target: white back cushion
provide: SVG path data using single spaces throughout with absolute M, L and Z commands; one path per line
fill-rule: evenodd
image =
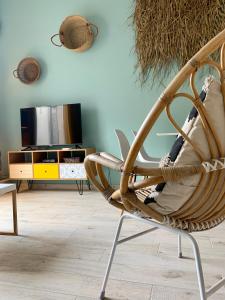
M 167 182 L 161 193 L 154 197 L 156 203 L 150 203 L 148 205 L 165 215 L 178 210 L 191 197 L 199 182 L 200 175 L 195 175 L 193 176 L 185 177 L 176 182 Z M 225 150 L 225 117 L 223 97 L 221 91 L 221 85 L 212 77 L 210 77 L 205 80 L 204 88 L 206 92 L 206 97 L 204 101 L 204 105 L 207 112 L 208 112 L 210 123 L 214 125 L 215 130 L 220 139 L 222 146 L 224 152 Z M 206 160 L 210 160 L 211 158 L 209 147 L 203 128 L 202 122 L 199 115 L 198 115 L 194 122 L 189 126 L 185 123 L 182 129 L 186 132 L 188 136 L 193 142 L 202 152 L 204 155 Z M 182 166 L 200 163 L 199 159 L 192 147 L 187 141 L 185 141 L 174 163 L 174 166 Z

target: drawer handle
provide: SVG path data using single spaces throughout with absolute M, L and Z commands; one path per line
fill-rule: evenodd
M 72 174 L 74 171 L 75 170 L 72 170 Z
M 47 173 L 47 170 L 45 170 L 45 173 Z
M 24 171 L 20 170 L 20 174 L 21 173 Z

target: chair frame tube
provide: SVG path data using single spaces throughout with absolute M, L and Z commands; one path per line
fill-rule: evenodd
M 225 285 L 225 278 L 222 279 L 206 291 L 205 286 L 203 273 L 200 253 L 197 241 L 195 239 L 191 234 L 183 230 L 178 229 L 167 226 L 149 219 L 142 218 L 138 216 L 127 213 L 124 213 L 120 218 L 110 255 L 104 278 L 100 295 L 99 300 L 105 299 L 105 291 L 109 277 L 111 269 L 117 246 L 130 240 L 154 231 L 158 229 L 161 229 L 178 235 L 178 257 L 182 257 L 181 237 L 187 238 L 191 242 L 193 250 L 197 275 L 200 296 L 200 300 L 206 300 L 219 289 Z M 153 227 L 149 229 L 123 239 L 119 240 L 119 238 L 123 223 L 125 219 L 132 219 L 143 222 Z

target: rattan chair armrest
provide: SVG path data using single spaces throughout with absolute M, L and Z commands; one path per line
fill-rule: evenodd
M 110 154 L 104 152 L 102 153 L 97 153 L 88 155 L 85 159 L 84 163 L 88 178 L 92 181 L 93 185 L 101 192 L 107 201 L 108 201 L 115 206 L 121 208 L 121 210 L 123 206 L 116 201 L 111 198 L 111 197 L 115 190 L 112 187 L 109 183 L 104 173 L 103 167 L 108 167 L 110 168 L 121 172 L 123 163 L 124 162 Z M 96 178 L 96 173 L 98 176 L 98 178 Z
M 115 162 L 118 163 L 122 163 L 124 162 L 120 159 L 111 154 L 105 152 L 101 152 L 100 155 L 105 158 Z
M 136 166 L 133 171 L 133 173 L 137 175 L 148 176 L 162 176 L 166 182 L 168 180 L 171 181 L 176 181 L 181 178 L 188 176 L 205 172 L 204 166 L 197 164 L 196 165 L 178 166 L 151 168 L 141 168 Z
M 134 182 L 130 182 L 128 185 L 129 190 L 133 190 L 133 191 L 144 188 L 150 187 L 150 186 L 158 184 L 164 181 L 164 178 L 161 176 L 155 176 L 147 178 L 146 178 L 142 180 Z
M 97 163 L 103 166 L 108 167 L 115 170 L 120 171 L 121 171 L 122 165 L 123 165 L 123 161 L 117 158 L 110 154 L 108 154 L 104 152 L 100 153 L 91 154 L 87 156 L 88 160 L 92 161 L 93 162 Z

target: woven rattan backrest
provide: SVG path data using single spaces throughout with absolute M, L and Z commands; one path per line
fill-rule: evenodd
M 108 202 L 120 209 L 132 212 L 137 210 L 144 214 L 161 222 L 172 226 L 191 231 L 208 229 L 217 225 L 225 219 L 225 151 L 224 136 L 219 136 L 218 129 L 216 130 L 208 111 L 200 100 L 195 83 L 196 74 L 204 65 L 209 65 L 217 70 L 221 84 L 222 99 L 220 93 L 220 103 L 221 99 L 224 111 L 225 104 L 225 30 L 220 33 L 198 52 L 181 70 L 165 90 L 147 116 L 138 132 L 126 158 L 125 162 L 117 158 L 110 154 L 104 152 L 88 155 L 84 162 L 87 174 L 94 185 L 103 195 Z M 189 165 L 174 164 L 174 166 L 155 167 L 155 165 L 149 168 L 134 165 L 139 151 L 152 128 L 159 117 L 165 109 L 169 119 L 178 132 L 182 135 L 185 141 L 190 144 L 197 156 L 198 161 Z M 190 198 L 175 212 L 165 216 L 148 205 L 146 205 L 137 197 L 137 190 L 148 187 L 161 182 L 176 181 L 188 176 L 197 175 L 199 181 Z M 202 124 L 209 153 L 206 158 L 203 149 L 198 148 L 197 144 L 186 135 L 175 121 L 170 111 L 171 103 L 181 97 L 192 103 L 198 111 L 198 119 Z M 107 167 L 115 170 L 121 173 L 120 187 L 116 192 L 107 179 L 103 167 Z M 220 62 L 216 62 L 210 59 L 210 55 L 216 51 L 221 51 Z M 180 91 L 186 81 L 190 81 L 191 93 L 186 93 Z M 149 177 L 132 183 L 130 179 L 134 174 Z
M 166 110 L 169 119 L 178 132 L 182 135 L 185 140 L 191 144 L 201 163 L 207 159 L 204 155 L 182 130 L 172 117 L 170 110 L 171 103 L 175 100 L 181 97 L 191 101 L 199 113 L 212 159 L 217 159 L 225 156 L 225 149 L 222 148 L 221 141 L 224 137 L 218 136 L 205 108 L 200 99 L 195 82 L 196 74 L 204 65 L 209 65 L 217 70 L 221 83 L 221 89 L 223 96 L 224 106 L 225 108 L 225 29 L 213 39 L 205 46 L 186 64 L 172 81 L 158 100 L 145 120 L 139 130 L 130 150 L 124 166 L 123 176 L 121 177 L 120 188 L 121 194 L 126 194 L 128 190 L 129 175 L 133 170 L 136 157 L 147 136 L 163 110 Z M 209 221 L 225 215 L 225 171 L 222 169 L 214 172 L 202 173 L 200 177 L 199 183 L 193 194 L 181 209 L 170 215 L 181 220 L 188 220 L 198 222 Z M 190 94 L 178 91 L 186 80 L 190 80 L 191 92 Z M 208 57 L 216 51 L 220 51 L 220 62 L 216 62 Z

